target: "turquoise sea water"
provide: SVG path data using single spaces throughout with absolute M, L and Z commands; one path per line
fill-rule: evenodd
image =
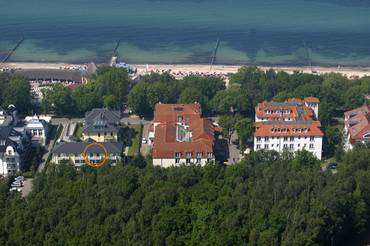
M 209 63 L 217 38 L 221 39 L 215 63 L 228 64 L 232 63 L 255 64 L 298 64 L 370 66 L 370 1 L 360 0 L 58 0 L 0 0 L 0 58 L 4 56 L 23 35 L 25 40 L 10 59 L 14 61 L 60 61 L 77 62 L 94 60 L 100 62 L 108 61 L 117 40 L 121 40 L 119 51 L 120 57 L 131 63 Z

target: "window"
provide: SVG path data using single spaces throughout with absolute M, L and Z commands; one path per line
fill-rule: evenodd
M 98 133 L 98 137 L 100 137 L 100 133 Z
M 257 138 L 257 142 L 261 142 L 261 137 L 257 137 L 256 140 Z
M 269 142 L 269 137 L 265 137 L 265 141 L 268 142 Z
M 287 143 L 286 145 L 285 143 L 283 146 L 284 149 L 287 149 L 288 147 Z
M 181 153 L 180 152 L 176 152 L 175 155 L 175 162 L 176 164 L 180 163 Z
M 113 136 L 113 132 L 111 132 L 110 135 Z
M 104 136 L 108 135 L 106 134 L 108 133 L 104 132 Z
M 267 144 L 265 144 L 264 147 L 265 149 L 269 149 L 269 145 Z
M 314 144 L 310 144 L 309 147 L 310 149 L 314 149 Z
M 310 137 L 310 141 L 314 141 L 314 137 Z
M 257 150 L 261 149 L 261 145 L 259 144 L 257 144 L 256 147 Z
M 290 137 L 290 140 L 291 142 L 294 141 L 294 137 Z
M 284 137 L 284 141 L 288 141 L 288 137 Z
M 294 149 L 294 144 L 290 144 L 289 147 L 290 150 Z

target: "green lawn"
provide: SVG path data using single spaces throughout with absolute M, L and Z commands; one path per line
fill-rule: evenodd
M 128 156 L 132 156 L 130 157 L 137 155 L 140 151 L 141 140 L 142 132 L 142 125 L 131 125 L 129 126 L 132 131 L 131 132 L 131 145 L 129 145 Z
M 82 139 L 83 129 L 83 125 L 80 123 L 78 123 L 75 130 L 74 135 L 76 138 L 81 139 Z

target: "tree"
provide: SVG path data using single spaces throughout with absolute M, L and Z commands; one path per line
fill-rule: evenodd
M 55 84 L 49 89 L 43 89 L 42 110 L 45 112 L 53 112 L 58 115 L 72 115 L 77 113 L 77 111 L 74 106 L 74 102 L 72 98 L 70 89 L 61 84 Z
M 165 84 L 161 82 L 155 82 L 155 83 L 147 85 L 146 94 L 149 106 L 152 111 L 154 110 L 156 104 L 161 102 L 162 103 L 166 103 L 170 102 L 171 95 L 170 92 Z
M 18 111 L 22 113 L 28 113 L 32 107 L 31 100 L 31 96 L 30 92 L 31 90 L 29 82 L 22 78 L 18 77 L 13 77 L 4 89 L 2 93 L 3 103 L 2 103 L 5 108 L 11 104 L 15 105 Z
M 251 137 L 253 132 L 253 121 L 249 118 L 243 118 L 245 119 L 241 119 L 236 122 L 235 128 L 237 132 L 239 140 L 239 143 L 242 149 L 245 149 L 246 145 L 247 145 L 248 141 Z
M 198 89 L 190 87 L 188 87 L 181 92 L 178 102 L 181 103 L 192 103 L 197 102 L 201 104 L 204 104 L 204 98 L 203 98 L 201 93 Z
M 229 89 L 217 92 L 210 103 L 214 111 L 222 114 L 233 113 L 237 112 L 240 113 L 245 113 L 249 114 L 250 112 L 251 106 L 247 96 L 238 85 L 232 85 Z
M 128 96 L 128 105 L 130 109 L 131 109 L 133 113 L 141 116 L 150 115 L 151 113 L 151 108 L 148 101 L 147 94 L 147 83 L 139 83 L 133 87 Z
M 122 68 L 109 67 L 104 69 L 103 71 L 98 71 L 98 75 L 96 76 L 94 85 L 95 85 L 94 91 L 98 97 L 103 99 L 104 102 L 104 97 L 109 97 L 110 99 L 114 98 L 116 101 L 110 101 L 110 106 L 116 109 L 120 109 L 127 101 L 128 87 L 129 89 L 130 82 L 127 71 L 126 69 Z
M 218 122 L 222 129 L 223 134 L 229 141 L 229 142 L 231 141 L 231 137 L 233 134 L 235 130 L 236 124 L 241 118 L 240 115 L 224 115 L 220 117 Z

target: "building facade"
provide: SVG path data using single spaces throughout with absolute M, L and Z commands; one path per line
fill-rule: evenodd
M 27 135 L 23 135 L 22 133 L 17 131 L 11 126 L 1 126 L 0 129 L 0 176 L 12 176 L 16 174 L 21 168 L 23 163 L 24 157 L 27 152 L 27 147 L 25 143 L 27 143 Z
M 113 111 L 106 109 L 94 109 L 86 113 L 85 118 L 83 133 L 83 140 L 85 141 L 89 139 L 92 139 L 97 142 L 106 142 L 110 141 L 115 142 L 119 140 L 120 127 L 120 123 L 121 113 L 118 111 Z
M 153 165 L 158 166 L 165 167 L 196 164 L 202 166 L 209 162 L 215 161 L 214 150 L 215 137 L 214 136 L 215 129 L 213 123 L 208 119 L 202 118 L 201 106 L 197 103 L 193 104 L 159 104 L 155 106 L 154 118 L 149 135 L 153 148 Z
M 351 150 L 358 143 L 366 144 L 370 143 L 370 105 L 364 104 L 364 105 L 356 109 L 351 110 L 344 113 L 344 128 L 343 132 L 344 138 L 343 136 L 344 142 L 344 150 Z
M 52 159 L 53 163 L 58 164 L 69 162 L 70 163 L 77 167 L 80 167 L 86 164 L 83 154 L 87 145 L 92 142 L 64 142 L 58 144 L 54 149 Z M 122 159 L 123 147 L 123 143 L 115 142 L 107 142 L 102 144 L 106 150 L 109 156 L 109 163 L 107 164 L 114 166 L 118 164 Z M 104 159 L 105 155 L 104 151 L 101 147 L 97 146 L 93 146 L 87 149 L 87 157 L 90 162 L 95 164 L 100 163 Z
M 322 157 L 322 143 L 323 133 L 320 129 L 321 125 L 319 121 L 317 121 L 319 100 L 317 98 L 309 97 L 302 100 L 300 99 L 290 99 L 283 103 L 271 102 L 263 102 L 257 105 L 256 110 L 256 118 L 254 140 L 254 151 L 265 150 L 274 150 L 278 152 L 289 151 L 295 152 L 302 150 L 306 150 L 312 153 L 316 158 L 321 159 Z
M 44 116 L 39 116 L 35 115 L 33 116 L 29 116 L 25 118 L 25 125 L 24 127 L 26 132 L 31 136 L 31 140 L 33 144 L 41 144 L 39 145 L 44 146 L 46 145 L 48 133 L 49 125 L 51 118 L 52 117 Z

